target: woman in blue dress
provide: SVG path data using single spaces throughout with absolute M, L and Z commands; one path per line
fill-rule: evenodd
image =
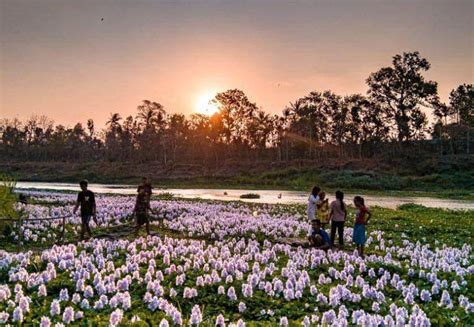
M 365 202 L 363 198 L 357 195 L 354 199 L 354 204 L 357 210 L 356 217 L 353 234 L 353 242 L 356 244 L 358 252 L 361 257 L 364 257 L 364 247 L 366 240 L 366 226 L 371 217 L 371 213 L 365 205 Z

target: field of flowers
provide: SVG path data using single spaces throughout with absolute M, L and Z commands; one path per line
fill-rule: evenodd
M 0 324 L 58 326 L 66 325 L 155 326 L 183 325 L 294 326 L 326 325 L 331 326 L 385 326 L 474 325 L 474 293 L 473 212 L 445 211 L 408 205 L 396 210 L 373 208 L 374 218 L 368 228 L 367 256 L 362 260 L 350 244 L 352 229 L 347 223 L 345 249 L 324 251 L 308 248 L 294 247 L 280 242 L 281 238 L 304 237 L 310 225 L 305 221 L 304 206 L 272 205 L 175 200 L 152 200 L 152 206 L 164 220 L 152 223 L 155 236 L 131 235 L 119 240 L 95 239 L 85 242 L 49 246 L 60 228 L 60 221 L 26 222 L 20 235 L 0 240 L 0 258 Z M 135 198 L 124 196 L 97 196 L 99 226 L 94 233 L 120 227 L 130 221 Z M 35 192 L 31 195 L 36 203 L 20 207 L 28 217 L 57 217 L 71 213 L 75 195 Z M 80 217 L 67 218 L 67 242 L 77 238 Z M 24 252 L 15 252 L 15 241 L 20 236 Z

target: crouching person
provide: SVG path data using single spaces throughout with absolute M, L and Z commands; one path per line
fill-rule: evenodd
M 311 221 L 311 228 L 309 233 L 308 234 L 308 240 L 311 246 L 324 250 L 331 248 L 332 243 L 328 234 L 322 227 L 321 225 L 321 221 L 319 219 L 315 219 Z

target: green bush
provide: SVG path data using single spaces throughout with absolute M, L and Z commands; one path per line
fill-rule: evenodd
M 9 177 L 5 175 L 0 175 L 0 218 L 17 219 L 18 217 L 18 213 L 15 208 L 16 196 L 14 192 L 14 188 L 16 184 L 14 180 Z M 0 231 L 4 234 L 9 234 L 12 228 L 11 223 L 7 221 L 0 221 Z
M 253 193 L 249 193 L 247 194 L 243 194 L 239 197 L 242 199 L 259 199 L 261 195 Z

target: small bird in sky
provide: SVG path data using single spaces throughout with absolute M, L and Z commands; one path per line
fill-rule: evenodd
M 101 22 L 104 21 L 104 18 L 101 18 Z

